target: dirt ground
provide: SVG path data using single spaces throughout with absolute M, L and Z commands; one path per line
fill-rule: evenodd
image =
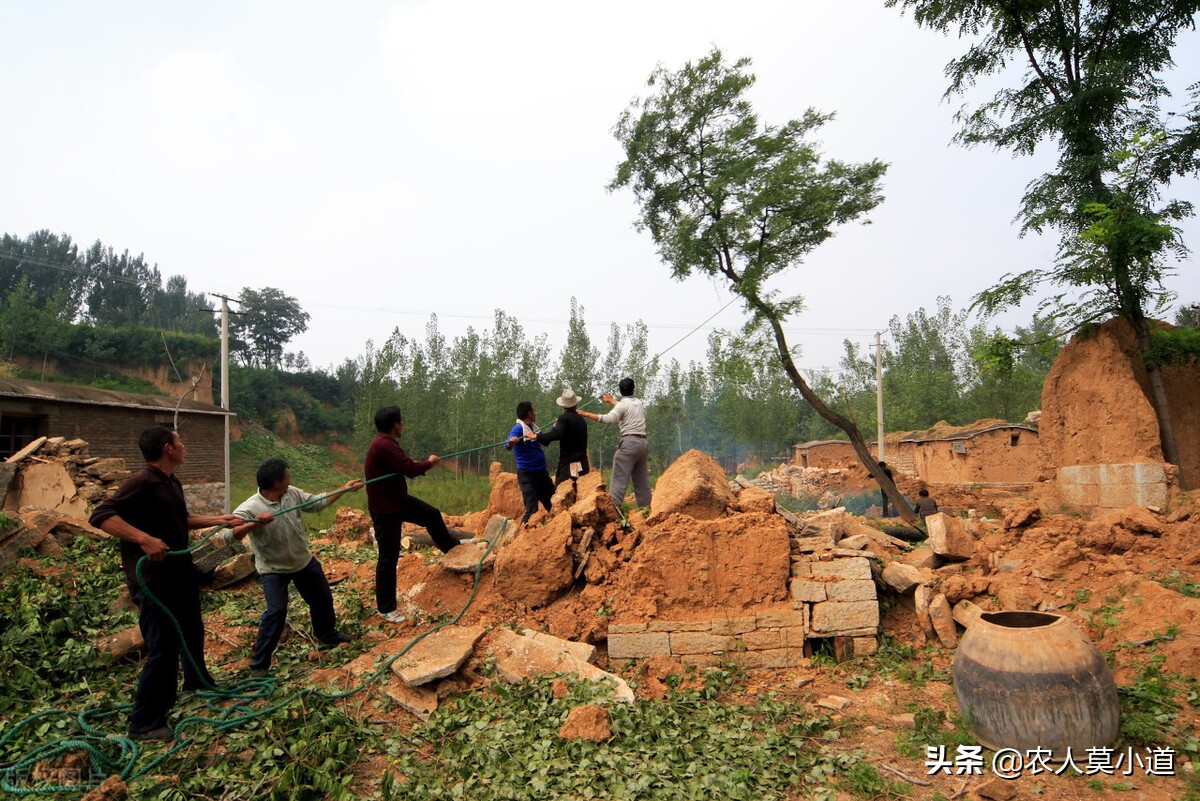
M 413 616 L 411 622 L 389 629 L 367 628 L 368 651 L 355 661 L 366 665 L 404 646 L 411 637 L 465 609 L 459 624 L 525 627 L 598 646 L 597 665 L 623 675 L 643 698 L 665 693 L 664 677 L 685 669 L 671 657 L 609 663 L 604 646 L 608 622 L 685 618 L 719 602 L 735 609 L 788 604 L 785 518 L 761 510 L 761 498 L 750 492 L 712 497 L 712 509 L 699 511 L 694 496 L 675 499 L 701 519 L 673 511 L 670 481 L 659 483 L 661 493 L 648 514 L 635 513 L 623 524 L 611 504 L 559 498 L 553 514 L 539 513 L 526 528 L 504 531 L 503 548 L 536 548 L 536 565 L 512 563 L 483 572 L 477 588 L 473 574 L 448 572 L 439 565 L 436 552 L 424 549 L 403 554 L 397 571 L 401 607 Z M 1153 659 L 1166 671 L 1194 677 L 1200 670 L 1200 601 L 1175 590 L 1200 584 L 1200 503 L 1193 499 L 1166 515 L 1135 508 L 1093 519 L 1063 515 L 1038 516 L 1018 498 L 973 496 L 966 489 L 939 494 L 963 519 L 978 545 L 973 558 L 931 570 L 932 585 L 953 603 L 969 599 L 985 610 L 1032 609 L 1068 616 L 1101 650 L 1112 651 L 1117 686 L 1132 686 Z M 882 634 L 918 653 L 900 669 L 880 655 L 836 664 L 825 658 L 795 669 L 747 671 L 745 701 L 767 692 L 812 705 L 827 695 L 849 698 L 848 706 L 833 714 L 843 734 L 837 749 L 861 752 L 890 779 L 911 785 L 910 798 L 1095 799 L 1110 797 L 1164 801 L 1184 798 L 1193 766 L 1177 755 L 1173 776 L 1156 776 L 1139 769 L 1128 775 L 1072 776 L 1026 770 L 1013 780 L 997 779 L 987 765 L 980 774 L 929 773 L 923 743 L 913 741 L 913 713 L 943 713 L 949 731 L 958 710 L 949 678 L 955 654 L 927 635 L 908 596 L 881 593 Z M 348 509 L 328 538 L 314 543 L 329 575 L 345 584 L 338 594 L 345 607 L 348 587 L 357 608 L 373 610 L 374 549 L 362 521 Z M 208 631 L 211 663 L 238 672 L 254 629 L 211 620 Z M 489 634 L 463 669 L 435 685 L 440 697 L 478 689 L 488 682 L 478 671 L 478 656 L 487 652 Z M 337 653 L 312 648 L 313 680 L 345 686 L 352 678 Z M 450 519 L 451 525 L 481 536 L 493 507 L 511 506 L 512 498 L 494 498 L 486 512 Z M 828 489 L 840 493 L 872 488 L 873 483 L 851 471 L 833 471 Z M 1182 738 L 1200 731 L 1198 708 L 1181 700 L 1175 725 Z M 370 712 L 398 727 L 413 726 L 414 717 L 395 706 Z M 531 593 L 529 585 L 559 584 L 557 562 L 567 565 L 567 581 L 546 594 Z M 232 591 L 246 594 L 247 609 L 260 604 L 252 581 Z M 598 478 L 577 495 L 602 496 Z M 855 526 L 880 523 L 858 517 Z

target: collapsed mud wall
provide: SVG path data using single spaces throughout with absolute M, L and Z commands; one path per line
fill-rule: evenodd
M 1054 483 L 1064 504 L 1085 509 L 1115 509 L 1130 505 L 1165 505 L 1169 488 L 1175 478 L 1175 468 L 1164 464 L 1159 425 L 1150 399 L 1147 375 L 1130 325 L 1116 318 L 1073 338 L 1059 355 L 1043 386 L 1037 479 Z M 1200 486 L 1200 403 L 1195 388 L 1200 385 L 1200 367 L 1167 367 L 1163 373 L 1181 456 L 1177 481 L 1184 490 Z

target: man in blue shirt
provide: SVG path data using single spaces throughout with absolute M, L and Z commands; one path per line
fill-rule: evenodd
M 536 510 L 539 502 L 549 511 L 554 490 L 548 471 L 543 446 L 537 441 L 536 412 L 531 401 L 521 401 L 516 408 L 517 420 L 504 447 L 513 451 L 517 470 L 518 484 L 524 501 L 525 509 L 522 524 L 526 523 Z

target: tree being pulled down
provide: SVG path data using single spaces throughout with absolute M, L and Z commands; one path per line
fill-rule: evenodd
M 755 81 L 746 58 L 730 63 L 716 50 L 675 72 L 660 67 L 649 77 L 650 95 L 633 101 L 613 130 L 626 155 L 608 189 L 632 188 L 640 207 L 637 229 L 648 231 L 676 280 L 698 273 L 725 278 L 751 314 L 747 329 L 766 327 L 772 334 L 780 364 L 794 386 L 819 415 L 846 433 L 857 455 L 907 522 L 916 525 L 916 516 L 872 456 L 855 422 L 832 410 L 811 388 L 798 371 L 782 327 L 785 319 L 803 309 L 801 296 L 782 297 L 768 285 L 772 278 L 801 264 L 808 253 L 833 235 L 832 227 L 859 220 L 883 200 L 879 185 L 887 165 L 877 160 L 859 164 L 823 159 L 810 137 L 833 116 L 812 109 L 778 127 L 761 126 L 746 93 Z

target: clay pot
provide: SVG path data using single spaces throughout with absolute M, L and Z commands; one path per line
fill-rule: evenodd
M 1101 654 L 1075 625 L 1062 616 L 1033 612 L 983 613 L 968 629 L 958 646 L 953 667 L 954 686 L 959 708 L 973 736 L 990 749 L 1011 748 L 1023 752 L 1037 748 L 1052 750 L 1054 759 L 1065 759 L 1067 747 L 1073 755 L 1086 755 L 1086 749 L 1107 747 L 1116 739 L 1119 719 L 1118 696 L 1112 675 Z

